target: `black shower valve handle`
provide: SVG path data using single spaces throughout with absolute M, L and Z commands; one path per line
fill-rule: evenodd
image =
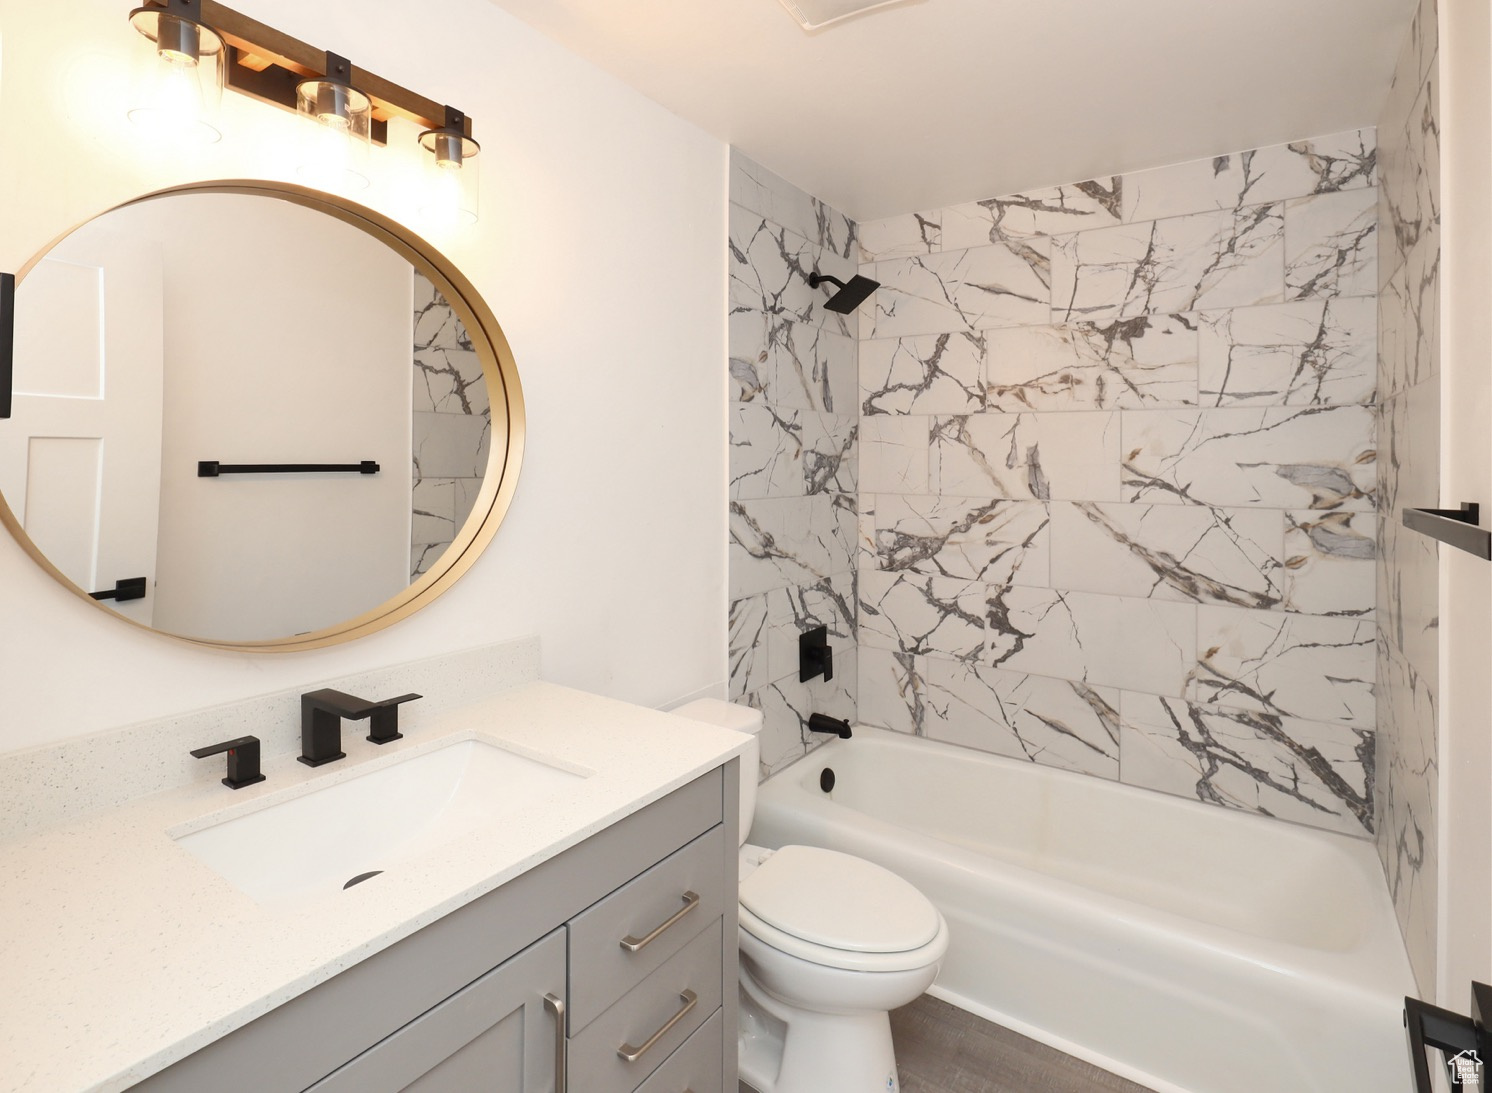
M 825 681 L 833 680 L 833 650 L 828 644 L 827 626 L 821 625 L 799 634 L 799 682 L 805 682 L 822 676 Z

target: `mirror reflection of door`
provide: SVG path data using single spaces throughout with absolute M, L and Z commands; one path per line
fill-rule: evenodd
M 145 625 L 153 625 L 160 493 L 163 362 L 162 268 L 159 249 L 115 231 L 102 230 L 63 240 L 25 277 L 26 307 L 16 309 L 14 416 L 0 435 L 0 490 L 34 544 L 72 583 L 89 592 L 111 590 L 120 579 L 146 577 L 146 598 L 115 604 L 117 611 Z

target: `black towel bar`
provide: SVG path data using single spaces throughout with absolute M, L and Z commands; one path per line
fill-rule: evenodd
M 14 274 L 0 273 L 0 419 L 10 418 L 12 414 L 14 363 L 15 279 Z
M 227 474 L 278 474 L 334 472 L 357 473 L 367 475 L 378 474 L 381 469 L 377 461 L 365 460 L 357 464 L 225 464 L 214 461 L 198 461 L 198 477 L 216 477 Z
M 1402 522 L 1404 526 L 1486 560 L 1492 560 L 1492 532 L 1478 527 L 1479 507 L 1478 503 L 1463 503 L 1458 510 L 1406 508 L 1402 512 Z

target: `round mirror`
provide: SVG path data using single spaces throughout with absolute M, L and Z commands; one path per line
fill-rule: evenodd
M 307 648 L 357 637 L 402 618 L 450 587 L 490 540 L 513 494 L 522 450 L 523 410 L 512 354 L 495 320 L 469 282 L 417 237 L 378 214 L 313 191 L 270 183 L 234 182 L 180 188 L 140 198 L 81 225 L 23 267 L 16 287 L 13 415 L 0 423 L 0 516 L 32 556 L 68 587 L 131 623 L 200 643 L 261 651 Z

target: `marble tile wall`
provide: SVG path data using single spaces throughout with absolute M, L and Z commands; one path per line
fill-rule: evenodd
M 450 545 L 470 513 L 482 483 L 491 437 L 491 410 L 481 364 L 459 317 L 446 299 L 424 275 L 415 270 L 413 374 L 411 582 L 426 572 Z
M 1374 831 L 1376 580 L 1380 506 L 1375 414 L 1379 222 L 1375 135 L 1371 128 L 859 225 L 861 272 L 883 284 L 860 317 L 858 576 L 860 721 L 1363 837 Z
M 853 318 L 824 310 L 827 290 L 809 288 L 808 278 L 815 270 L 847 280 L 858 268 L 856 225 L 849 219 L 732 149 L 729 199 L 729 368 L 730 372 L 729 609 L 729 697 L 763 710 L 762 775 L 780 770 L 819 743 L 805 727 L 811 712 L 854 720 L 857 706 L 857 576 L 854 560 L 857 522 L 858 414 L 857 348 Z M 827 625 L 834 654 L 834 679 L 798 682 L 798 634 L 819 625 Z
M 1380 118 L 1379 268 L 1380 316 L 1378 433 L 1380 452 L 1377 674 L 1379 721 L 1377 798 L 1378 846 L 1422 996 L 1435 997 L 1437 866 L 1438 555 L 1436 541 L 1405 529 L 1397 518 L 1401 508 L 1435 506 L 1439 499 L 1439 233 L 1438 58 L 1436 0 L 1423 0 L 1396 68 L 1392 89 Z

